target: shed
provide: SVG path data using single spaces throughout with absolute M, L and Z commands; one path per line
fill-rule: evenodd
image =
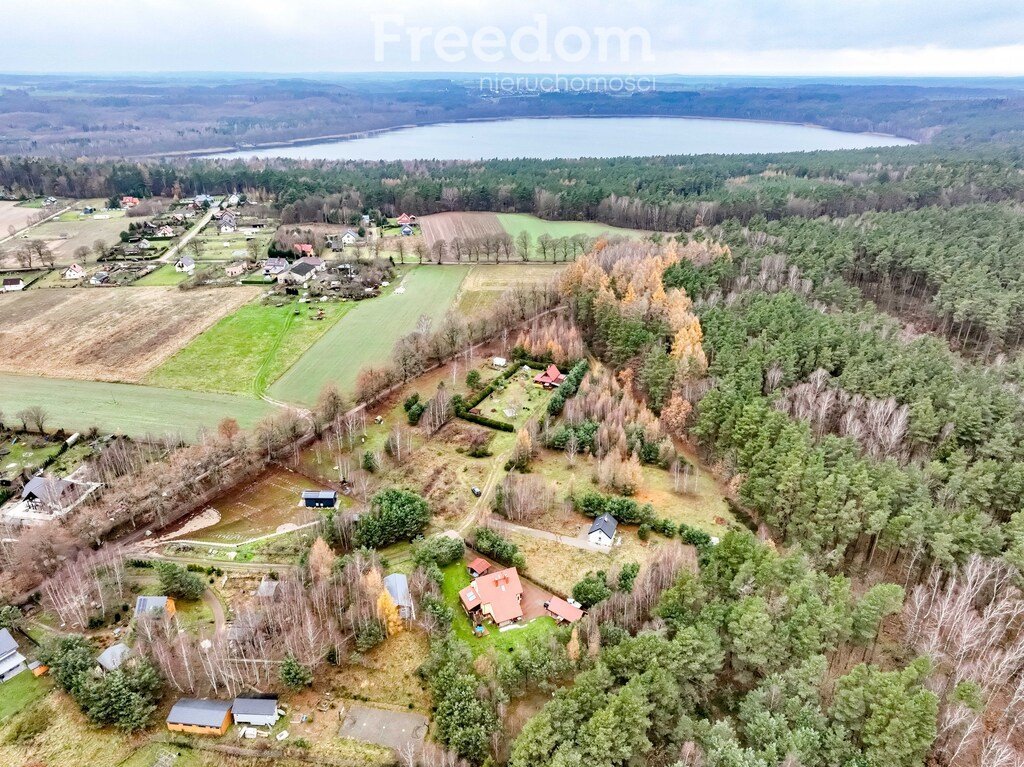
M 184 698 L 176 702 L 167 717 L 167 726 L 170 731 L 202 735 L 224 735 L 231 723 L 231 715 L 232 703 L 228 701 Z
M 278 704 L 278 696 L 269 696 L 265 697 L 237 697 L 231 706 L 234 723 L 248 725 L 274 727 L 279 717 L 277 712 Z
M 106 672 L 110 672 L 120 668 L 131 651 L 129 647 L 122 643 L 118 643 L 106 649 L 98 656 L 97 661 L 98 665 Z
M 136 603 L 134 615 L 136 618 L 146 615 L 172 615 L 176 612 L 174 600 L 165 596 L 139 596 Z
M 409 586 L 407 576 L 400 573 L 394 573 L 384 578 L 383 583 L 385 588 L 398 608 L 399 614 L 403 619 L 411 620 L 415 618 L 415 609 Z
M 549 614 L 558 622 L 572 623 L 582 618 L 585 612 L 582 609 L 557 596 L 553 596 L 546 604 L 546 608 Z
M 322 491 L 307 490 L 302 492 L 302 500 L 304 505 L 308 508 L 332 508 L 336 506 L 338 496 L 337 492 L 332 490 Z
M 271 601 L 276 598 L 279 583 L 280 582 L 265 576 L 261 581 L 257 589 L 256 594 L 257 599 L 264 601 Z
M 477 578 L 487 572 L 491 566 L 486 560 L 481 557 L 478 557 L 467 565 L 468 572 L 472 578 Z

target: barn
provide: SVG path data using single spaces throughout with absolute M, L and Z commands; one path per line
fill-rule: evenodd
M 310 508 L 334 508 L 337 503 L 338 496 L 337 492 L 332 490 L 326 491 L 321 491 L 307 490 L 302 492 L 302 501 L 305 507 Z

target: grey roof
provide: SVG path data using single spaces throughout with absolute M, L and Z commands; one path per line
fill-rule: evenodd
M 397 606 L 411 606 L 413 604 L 408 582 L 406 575 L 399 573 L 394 573 L 384 578 L 383 584 Z
M 315 267 L 311 264 L 307 262 L 299 262 L 291 267 L 291 273 L 297 274 L 300 276 L 304 276 L 316 270 Z
M 120 667 L 126 658 L 131 652 L 127 645 L 119 643 L 108 648 L 98 656 L 97 663 L 103 668 L 108 671 L 113 671 Z
M 205 699 L 186 699 L 176 701 L 167 718 L 168 723 L 218 728 L 222 725 L 225 717 L 233 705 L 230 701 L 225 701 Z
M 18 644 L 11 634 L 8 629 L 0 629 L 0 657 L 2 657 L 18 650 Z
M 279 582 L 270 578 L 264 577 L 260 583 L 256 593 L 257 597 L 271 597 L 275 595 Z
M 163 612 L 166 608 L 167 600 L 167 596 L 138 596 L 135 609 L 135 616 L 145 613 L 158 612 Z
M 232 708 L 235 715 L 248 716 L 276 716 L 278 701 L 277 695 L 265 698 L 261 698 L 239 697 L 235 699 Z
M 21 498 L 25 499 L 31 496 L 47 503 L 58 503 L 64 492 L 72 483 L 65 480 L 53 477 L 41 476 L 34 477 L 24 486 Z
M 594 520 L 589 532 L 590 533 L 598 531 L 602 532 L 610 538 L 614 538 L 618 524 L 616 519 L 607 513 L 606 513 Z
M 304 499 L 312 499 L 333 500 L 337 500 L 337 491 L 331 490 L 324 491 L 306 490 L 300 495 Z
M 178 260 L 178 264 L 180 264 L 183 266 L 190 266 L 195 264 L 195 260 L 189 256 L 183 256 Z

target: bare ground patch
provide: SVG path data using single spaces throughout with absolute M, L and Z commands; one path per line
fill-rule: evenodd
M 451 242 L 456 239 L 468 240 L 486 237 L 500 237 L 505 235 L 505 230 L 496 214 L 483 212 L 461 212 L 457 213 L 443 213 L 425 216 L 418 220 L 427 247 L 432 248 L 437 241 Z
M 76 379 L 134 383 L 185 346 L 194 338 L 259 293 L 259 288 L 231 288 L 183 292 L 173 288 L 154 287 L 122 289 L 34 290 L 0 297 L 0 346 L 4 351 L 0 364 L 0 372 Z

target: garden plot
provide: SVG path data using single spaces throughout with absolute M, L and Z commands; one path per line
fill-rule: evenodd
M 272 467 L 250 484 L 238 487 L 210 503 L 206 509 L 176 525 L 164 538 L 233 546 L 240 545 L 257 538 L 288 532 L 320 519 L 320 511 L 305 508 L 301 502 L 302 490 L 320 490 L 327 489 L 303 476 L 279 467 Z

